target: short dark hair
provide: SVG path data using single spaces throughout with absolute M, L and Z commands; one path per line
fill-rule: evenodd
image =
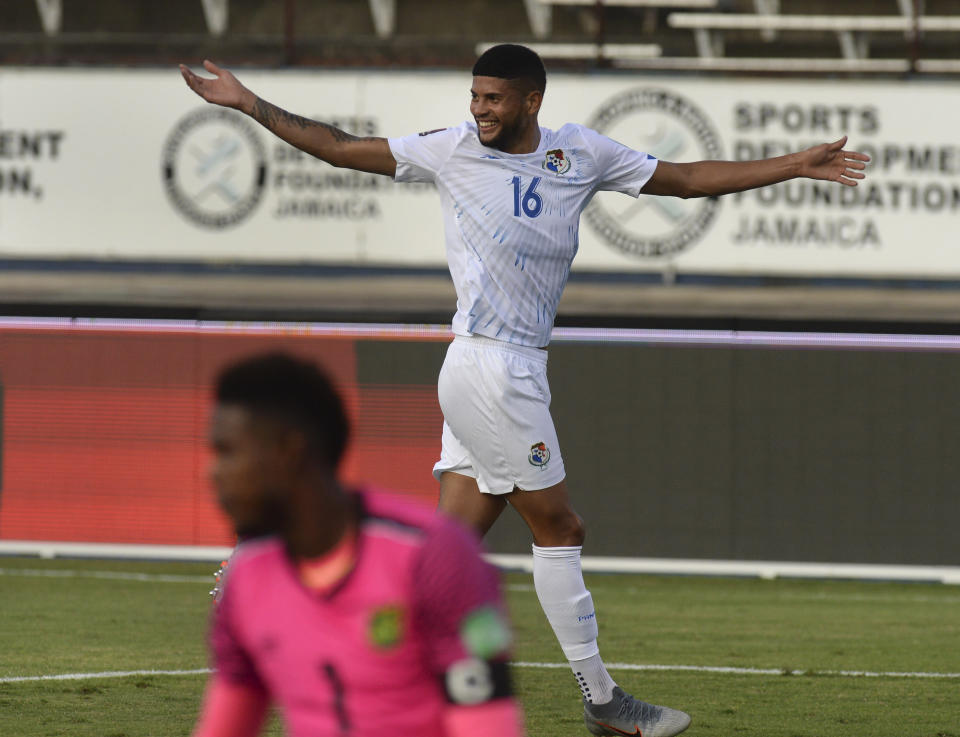
M 246 358 L 225 368 L 218 377 L 215 392 L 216 401 L 221 404 L 237 404 L 256 414 L 262 414 L 288 424 L 304 432 L 326 462 L 336 469 L 343 455 L 349 436 L 349 425 L 342 401 L 329 378 L 315 363 L 280 352 L 271 352 Z
M 537 53 L 525 46 L 513 44 L 501 44 L 490 48 L 478 58 L 473 68 L 473 76 L 484 76 L 525 82 L 527 87 L 544 93 L 546 84 L 546 71 L 542 61 Z

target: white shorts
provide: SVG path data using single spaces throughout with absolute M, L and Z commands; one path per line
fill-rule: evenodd
M 565 471 L 549 406 L 551 397 L 546 375 L 547 354 L 544 350 L 516 345 L 478 336 L 457 336 L 449 347 L 439 376 L 438 395 L 444 418 L 441 458 L 434 467 L 434 476 L 439 480 L 442 472 L 451 471 L 475 478 L 482 493 L 507 494 L 515 489 L 536 490 L 551 487 L 565 478 Z

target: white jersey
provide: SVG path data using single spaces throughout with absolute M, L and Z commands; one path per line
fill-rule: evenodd
M 540 143 L 535 153 L 511 154 L 480 144 L 475 122 L 469 121 L 453 128 L 388 140 L 397 165 L 396 182 L 435 182 L 441 197 L 448 263 L 457 294 L 457 311 L 452 322 L 453 333 L 466 336 L 478 335 L 525 346 L 542 347 L 548 344 L 557 309 L 578 245 L 579 216 L 597 190 L 614 190 L 637 197 L 657 166 L 656 158 L 628 148 L 584 126 L 569 124 L 555 131 L 540 127 Z

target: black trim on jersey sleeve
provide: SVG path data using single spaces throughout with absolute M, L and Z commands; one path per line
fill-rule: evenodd
M 441 682 L 446 699 L 449 703 L 461 706 L 472 706 L 500 699 L 509 698 L 513 695 L 512 682 L 509 664 L 505 661 L 487 661 L 476 658 L 468 658 L 453 663 L 442 677 Z

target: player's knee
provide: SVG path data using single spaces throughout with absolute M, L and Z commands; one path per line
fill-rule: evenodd
M 586 529 L 584 521 L 579 515 L 573 512 L 570 518 L 570 524 L 569 533 L 570 539 L 575 541 L 568 544 L 579 546 L 584 544 L 586 533 Z
M 581 546 L 585 538 L 585 526 L 582 518 L 572 510 L 568 510 L 565 514 L 553 516 L 535 532 L 535 544 L 547 547 L 566 547 Z
M 558 526 L 564 542 L 558 543 L 564 546 L 581 546 L 585 539 L 585 525 L 583 520 L 574 510 L 569 510 L 569 513 L 565 515 L 561 524 Z

